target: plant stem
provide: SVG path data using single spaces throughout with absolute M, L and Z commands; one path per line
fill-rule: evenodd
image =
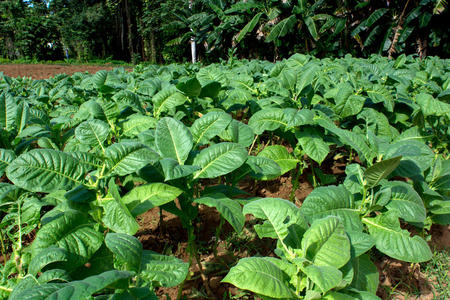
M 225 223 L 225 219 L 224 219 L 221 214 L 221 220 L 219 225 L 216 229 L 216 233 L 215 234 L 216 238 L 214 242 L 213 249 L 213 253 L 216 260 L 217 260 L 224 266 L 228 269 L 230 269 L 230 267 L 226 264 L 224 260 L 221 259 L 218 255 L 217 247 L 218 245 L 220 234 L 222 230 L 222 228 Z
M 2 290 L 8 292 L 12 292 L 12 289 L 1 286 L 0 285 L 0 290 Z
M 5 246 L 3 237 L 3 233 L 4 232 L 0 231 L 0 240 L 2 249 L 1 250 L 2 255 L 3 257 L 4 263 L 5 265 L 7 260 L 6 257 Z
M 310 157 L 310 162 L 312 175 L 313 179 L 313 188 L 316 188 L 317 186 L 316 176 L 314 170 L 313 161 Z
M 248 154 L 250 155 L 252 151 L 256 141 L 259 136 L 257 135 L 256 135 L 250 148 Z
M 295 192 L 299 187 L 299 178 L 303 173 L 303 168 L 299 165 L 298 169 L 296 173 L 295 172 L 296 168 L 294 171 L 294 174 L 292 174 L 296 177 L 293 177 L 292 183 L 293 187 L 290 196 L 290 201 L 294 203 L 295 201 Z
M 204 285 L 208 296 L 214 298 L 214 296 L 209 286 L 207 277 L 206 276 L 204 273 L 203 267 L 201 263 L 200 257 L 195 242 L 192 245 L 193 255 L 194 253 L 197 263 L 202 279 Z

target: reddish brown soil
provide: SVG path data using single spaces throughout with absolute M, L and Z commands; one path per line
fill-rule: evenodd
M 257 255 L 266 256 L 273 256 L 274 241 L 267 239 L 261 240 L 255 234 L 252 228 L 255 222 L 248 216 L 242 235 L 235 234 L 230 226 L 226 224 L 219 237 L 218 255 L 223 262 L 218 261 L 213 255 L 211 250 L 216 235 L 215 231 L 220 222 L 220 216 L 213 208 L 202 206 L 198 218 L 197 245 L 201 254 L 200 258 L 206 278 L 202 279 L 197 263 L 194 259 L 190 272 L 190 277 L 182 289 L 182 295 L 189 299 L 206 299 L 206 282 L 216 299 L 254 299 L 250 294 L 240 291 L 231 285 L 220 282 L 227 273 L 227 269 L 223 264 L 230 266 L 236 263 L 240 258 Z M 420 265 L 407 263 L 383 256 L 375 261 L 380 274 L 380 284 L 377 295 L 383 299 L 433 299 L 433 279 L 426 278 L 420 269 Z M 189 257 L 186 249 L 187 234 L 178 217 L 164 211 L 160 219 L 160 208 L 155 208 L 138 217 L 141 228 L 137 234 L 145 249 L 155 251 L 162 254 L 173 255 L 188 263 Z M 77 72 L 85 72 L 94 73 L 100 70 L 112 70 L 113 66 L 75 66 L 53 65 L 0 65 L 0 70 L 6 75 L 12 77 L 31 77 L 35 79 L 46 79 L 61 73 L 70 74 Z M 288 173 L 281 177 L 271 181 L 255 182 L 251 180 L 243 181 L 239 187 L 253 196 L 289 199 L 293 187 Z M 450 226 L 433 225 L 429 233 L 432 237 L 429 243 L 432 249 L 450 249 Z M 299 207 L 306 197 L 313 189 L 305 172 L 300 178 L 300 187 L 295 192 L 295 202 Z M 327 160 L 322 166 L 324 173 L 335 175 L 339 181 L 343 179 L 346 164 L 335 161 L 327 164 Z M 159 299 L 176 299 L 180 287 L 172 288 L 156 288 Z
M 66 74 L 71 75 L 77 72 L 82 72 L 95 73 L 100 70 L 111 70 L 115 68 L 114 66 L 107 66 L 77 65 L 57 65 L 35 64 L 7 64 L 5 65 L 0 65 L 0 72 L 10 77 L 30 77 L 37 80 L 40 79 L 47 79 L 56 75 L 61 74 Z M 124 69 L 132 70 L 131 66 Z

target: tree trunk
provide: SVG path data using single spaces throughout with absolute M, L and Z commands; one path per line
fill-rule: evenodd
M 150 32 L 150 59 L 152 64 L 156 64 L 156 56 L 157 56 L 156 52 L 156 48 L 155 33 L 154 29 L 152 28 Z
M 134 51 L 132 36 L 132 30 L 131 17 L 128 5 L 128 0 L 124 0 L 124 7 L 126 16 L 127 26 L 128 44 L 128 48 L 130 55 L 131 60 L 134 65 L 136 63 Z

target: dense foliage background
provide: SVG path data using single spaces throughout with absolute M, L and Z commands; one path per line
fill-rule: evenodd
M 319 57 L 342 56 L 348 53 L 356 56 L 367 57 L 373 53 L 396 57 L 399 53 L 418 54 L 421 58 L 431 55 L 448 57 L 450 44 L 448 24 L 449 10 L 445 0 L 369 1 L 345 0 L 328 1 L 320 0 L 265 0 L 261 1 L 251 0 L 91 0 L 73 1 L 67 0 L 0 0 L 0 58 L 14 59 L 63 60 L 67 49 L 70 58 L 81 60 L 106 59 L 123 60 L 133 62 L 146 61 L 157 63 L 179 62 L 190 59 L 190 39 L 195 37 L 199 59 L 206 63 L 225 58 L 225 53 L 242 58 L 254 58 L 272 60 L 285 58 L 295 53 L 308 53 Z

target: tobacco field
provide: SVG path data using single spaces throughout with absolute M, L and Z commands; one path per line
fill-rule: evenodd
M 378 299 L 379 274 L 373 260 L 373 252 L 413 264 L 429 261 L 433 253 L 426 241 L 432 224 L 450 225 L 450 60 L 400 55 L 395 61 L 375 54 L 365 60 L 348 56 L 337 59 L 318 59 L 311 56 L 296 54 L 280 62 L 230 59 L 206 66 L 173 64 L 165 66 L 136 66 L 130 73 L 122 68 L 94 73 L 61 74 L 45 80 L 0 75 L 0 233 L 3 262 L 0 266 L 0 299 L 158 299 L 157 289 L 174 287 L 179 293 L 171 299 L 186 297 L 182 290 L 193 278 L 192 267 L 198 270 L 205 298 L 230 299 L 231 293 L 219 295 L 211 290 L 200 256 L 202 241 L 200 231 L 213 230 L 215 237 L 210 249 L 222 274 L 221 283 L 245 291 L 246 299 Z M 185 236 L 187 259 L 145 248 L 135 235 L 141 228 L 137 218 L 152 209 L 173 214 L 180 220 Z M 263 255 L 243 255 L 231 261 L 220 256 L 219 238 L 225 230 L 239 234 L 250 227 L 257 237 L 274 247 Z M 287 199 L 255 196 L 248 188 L 282 177 L 288 177 L 293 190 Z M 206 207 L 221 218 L 217 228 L 207 228 L 198 213 Z M 301 201 L 294 195 L 306 173 L 313 191 Z M 333 161 L 343 162 L 345 172 L 338 176 L 329 175 L 322 166 Z

